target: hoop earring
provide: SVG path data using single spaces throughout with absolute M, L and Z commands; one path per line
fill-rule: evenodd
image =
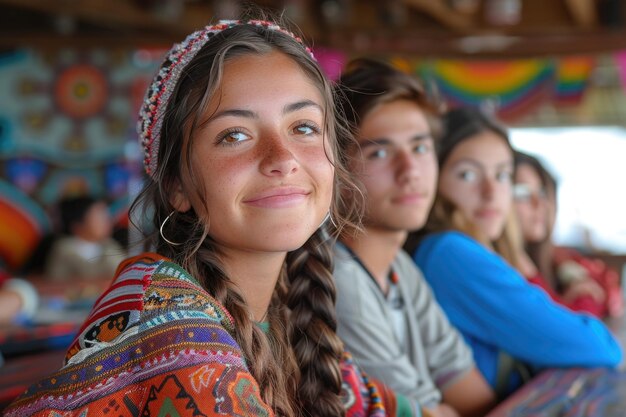
M 171 241 L 164 236 L 163 229 L 165 225 L 173 214 L 176 212 L 172 211 L 165 219 L 161 224 L 159 231 L 162 239 L 169 244 L 173 246 L 179 246 L 183 244 L 184 243 L 179 243 Z

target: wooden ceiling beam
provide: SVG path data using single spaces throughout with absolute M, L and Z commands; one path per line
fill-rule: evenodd
M 397 33 L 376 33 L 357 31 L 336 31 L 326 35 L 325 41 L 327 45 L 358 55 L 396 55 L 417 58 L 437 57 L 441 58 L 478 59 L 499 59 L 590 54 L 612 52 L 626 49 L 626 30 L 617 31 L 551 34 L 522 35 L 491 35 L 487 34 L 453 37 L 440 33 L 426 33 L 417 31 Z
M 181 14 L 177 16 L 173 15 L 171 17 L 164 13 L 158 14 L 141 8 L 126 0 L 82 0 L 78 1 L 68 0 L 45 1 L 35 0 L 0 0 L 0 4 L 37 12 L 48 14 L 52 16 L 68 16 L 100 27 L 123 30 L 134 29 L 143 29 L 176 33 L 184 35 L 198 28 L 197 21 L 202 18 L 205 24 L 211 16 L 211 10 L 206 2 L 187 9 L 186 4 L 181 1 Z
M 582 28 L 591 28 L 597 26 L 598 22 L 598 17 L 596 7 L 596 0 L 564 0 L 567 7 L 575 22 Z
M 444 0 L 402 0 L 406 5 L 411 7 L 418 11 L 430 16 L 444 26 L 457 32 L 467 32 L 476 27 L 472 20 L 471 16 L 455 11 L 450 5 L 444 2 Z

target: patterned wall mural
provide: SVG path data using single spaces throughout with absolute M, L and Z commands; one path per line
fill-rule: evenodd
M 18 50 L 0 54 L 0 168 L 0 179 L 4 180 L 0 193 L 5 200 L 19 202 L 29 206 L 28 212 L 35 204 L 49 215 L 54 204 L 64 195 L 88 194 L 103 198 L 110 203 L 112 214 L 122 218 L 128 205 L 129 184 L 132 178 L 140 175 L 139 153 L 135 130 L 136 114 L 146 86 L 153 74 L 163 51 L 115 51 L 93 50 L 86 51 L 66 50 L 47 52 L 32 50 Z M 0 221 L 0 236 L 8 236 L 9 216 L 4 216 Z M 50 228 L 48 220 L 39 230 Z M 20 261 L 14 256 L 11 263 Z

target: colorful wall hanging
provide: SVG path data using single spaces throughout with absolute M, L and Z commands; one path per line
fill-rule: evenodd
M 141 175 L 140 152 L 135 133 L 136 115 L 146 87 L 163 55 L 163 50 L 116 51 L 112 50 L 61 50 L 52 52 L 24 49 L 0 54 L 0 160 L 0 179 L 29 198 L 43 212 L 51 213 L 53 205 L 64 195 L 88 194 L 104 199 L 110 203 L 112 213 L 116 216 L 127 211 L 129 186 L 132 177 Z M 0 213 L 0 223 L 6 225 L 21 205 L 12 206 L 10 212 L 6 203 Z M 17 255 L 30 246 L 31 241 L 26 239 L 9 258 L 13 264 L 21 257 Z M 15 230 L 2 230 L 4 240 L 16 237 Z
M 9 270 L 17 269 L 25 261 L 35 248 L 40 240 L 50 229 L 50 222 L 47 215 L 40 205 L 17 188 L 5 181 L 0 180 L 0 266 Z
M 465 61 L 440 60 L 422 64 L 418 70 L 419 74 L 426 80 L 434 81 L 444 99 L 452 106 L 490 106 L 497 110 L 498 115 L 505 120 L 512 120 L 528 111 L 537 104 L 546 100 L 552 95 L 555 75 L 555 68 L 551 61 L 534 59 L 532 60 L 500 61 L 477 61 L 473 62 Z

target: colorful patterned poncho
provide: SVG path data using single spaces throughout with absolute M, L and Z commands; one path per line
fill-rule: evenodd
M 201 287 L 199 283 L 178 265 L 156 254 L 143 254 L 122 263 L 110 287 L 98 300 L 66 356 L 66 365 L 51 376 L 33 385 L 4 411 L 8 417 L 44 416 L 48 417 L 191 416 L 272 416 L 273 412 L 261 399 L 258 384 L 249 372 L 241 350 L 233 338 L 233 320 L 227 311 Z M 341 366 L 344 381 L 343 395 L 347 416 L 377 416 L 406 414 L 404 408 L 392 393 L 370 381 L 358 370 L 346 354 Z

